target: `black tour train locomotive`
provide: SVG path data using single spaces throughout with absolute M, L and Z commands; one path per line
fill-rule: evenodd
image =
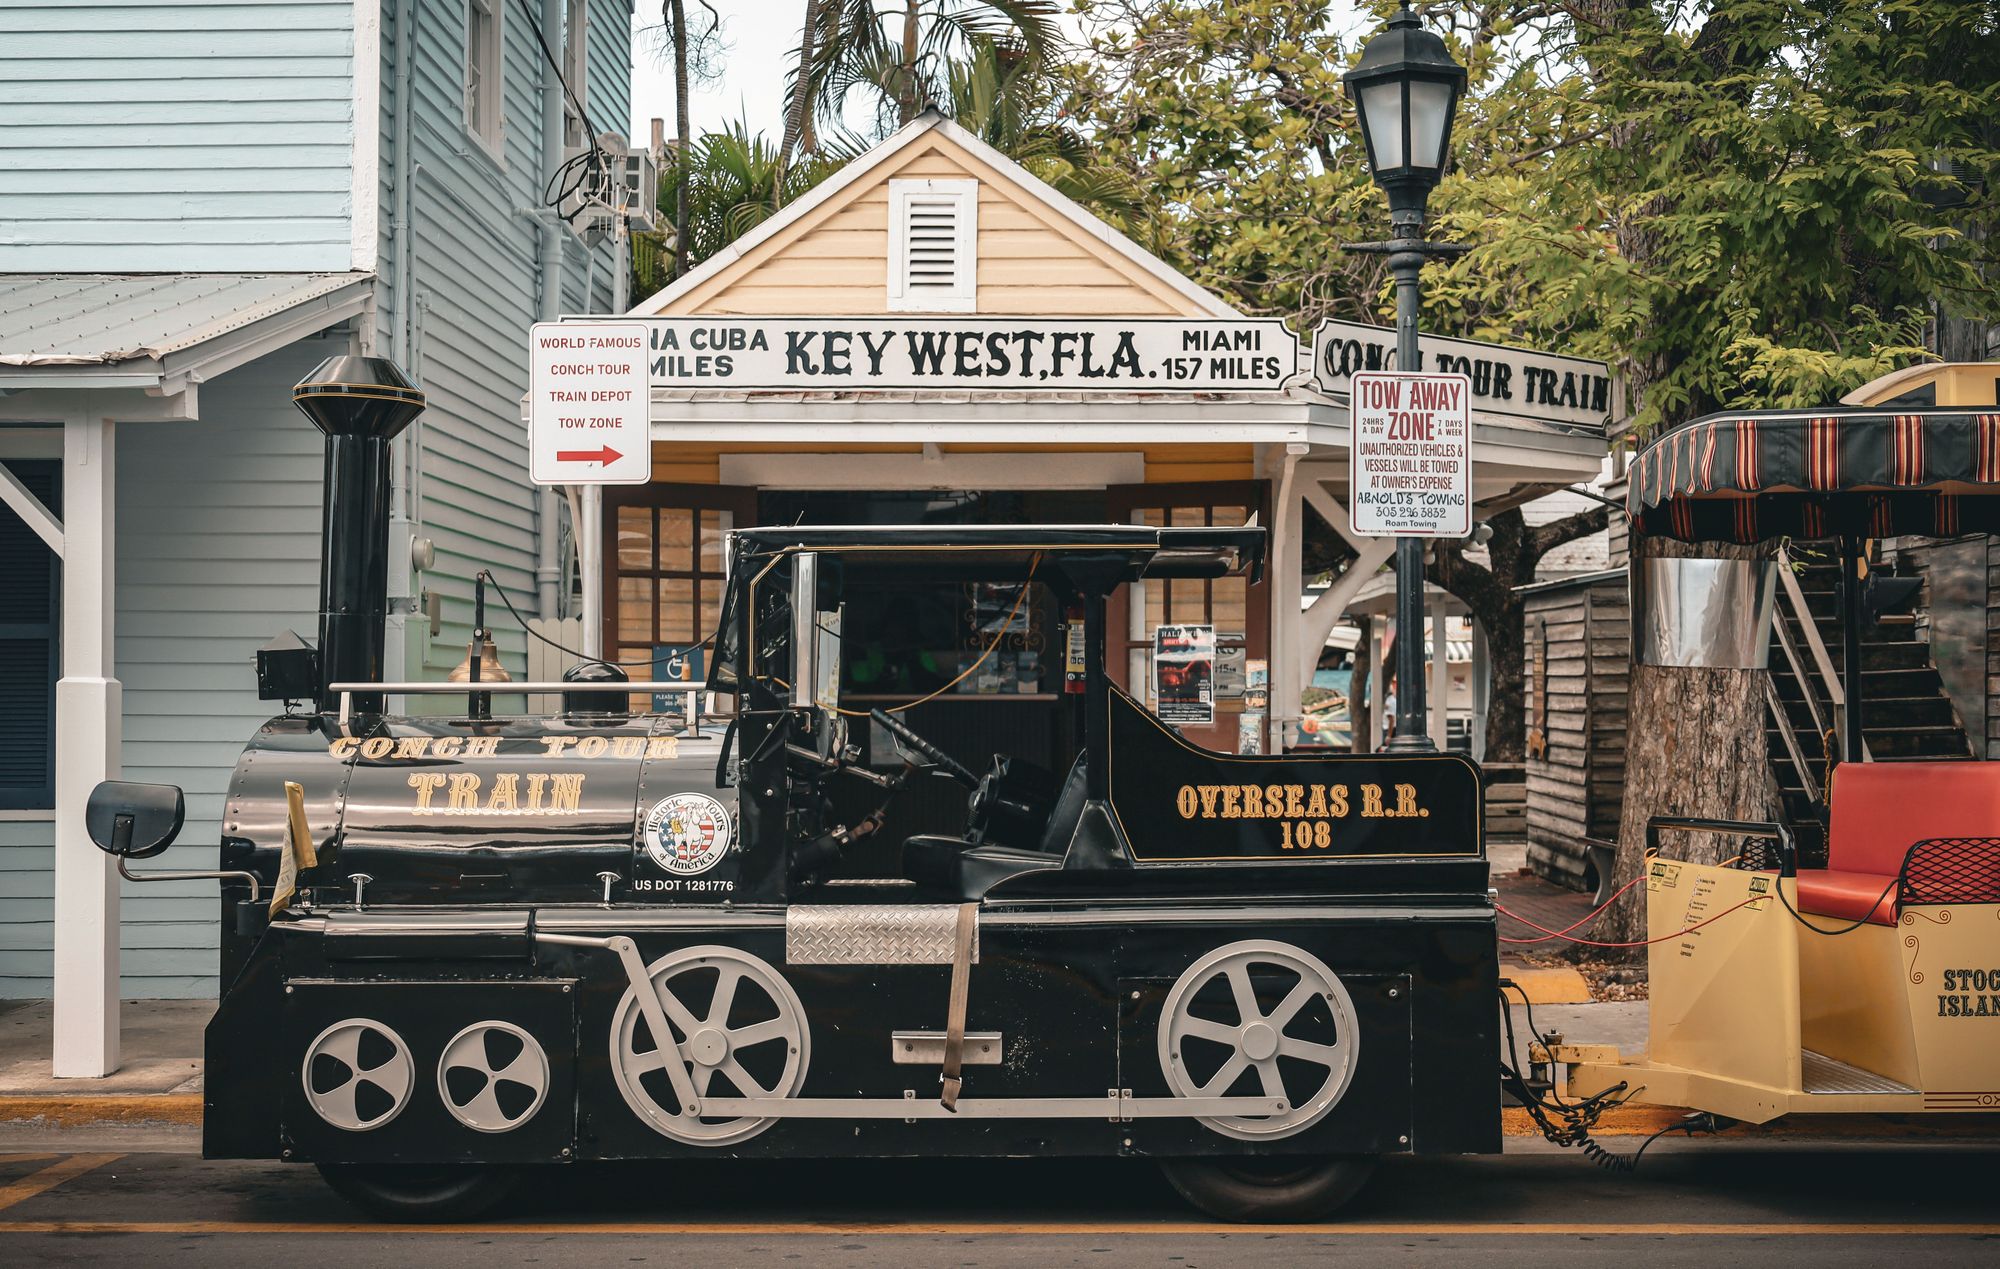
M 536 1166 L 639 1158 L 1084 1155 L 1152 1157 L 1201 1208 L 1239 1220 L 1314 1217 L 1339 1206 L 1382 1154 L 1497 1151 L 1497 968 L 1477 769 L 1454 755 L 1231 756 L 1196 748 L 1111 684 L 1104 671 L 1107 598 L 1139 578 L 1207 578 L 1262 568 L 1261 529 L 1019 526 L 739 530 L 706 687 L 734 703 L 720 739 L 682 735 L 680 715 L 630 711 L 632 685 L 575 685 L 557 716 L 492 719 L 476 685 L 446 699 L 461 716 L 388 716 L 381 683 L 390 439 L 422 409 L 422 398 L 388 362 L 338 357 L 296 389 L 327 443 L 320 640 L 261 658 L 266 695 L 313 698 L 263 725 L 237 763 L 222 820 L 222 1001 L 207 1034 L 206 1155 L 312 1161 L 349 1197 L 386 1215 L 441 1218 L 483 1210 Z M 1082 619 L 1085 691 L 1064 698 L 1072 760 L 1062 774 L 1002 753 L 971 770 L 889 713 L 843 710 L 838 699 L 842 615 L 894 583 L 1041 586 Z M 163 850 L 180 823 L 177 789 L 107 783 L 92 801 L 93 836 L 125 861 Z M 965 813 L 951 832 L 877 836 L 898 796 L 939 779 L 963 785 Z

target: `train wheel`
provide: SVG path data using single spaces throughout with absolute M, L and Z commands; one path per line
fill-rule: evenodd
M 1161 1166 L 1169 1182 L 1192 1206 L 1217 1219 L 1242 1223 L 1311 1222 L 1327 1218 L 1344 1206 L 1372 1176 L 1377 1160 L 1372 1156 L 1302 1157 L 1162 1159 Z
M 1326 1116 L 1346 1093 L 1356 1070 L 1361 1040 L 1355 1009 L 1347 988 L 1326 964 L 1294 945 L 1266 940 L 1247 940 L 1220 947 L 1200 958 L 1181 975 L 1164 1000 L 1158 1030 L 1159 1059 L 1168 1087 L 1176 1097 L 1259 1096 L 1279 1109 L 1270 1115 L 1198 1119 L 1218 1134 L 1248 1141 L 1271 1141 L 1301 1132 Z
M 490 1165 L 365 1165 L 324 1163 L 317 1165 L 324 1179 L 342 1198 L 380 1220 L 400 1222 L 437 1223 L 471 1220 L 491 1210 L 513 1193 L 521 1177 L 517 1169 Z

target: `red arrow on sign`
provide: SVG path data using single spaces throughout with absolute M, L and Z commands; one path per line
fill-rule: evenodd
M 604 445 L 600 450 L 588 451 L 574 450 L 558 451 L 556 456 L 559 462 L 596 462 L 607 466 L 623 455 L 608 445 Z

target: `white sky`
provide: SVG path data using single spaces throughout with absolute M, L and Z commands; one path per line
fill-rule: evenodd
M 782 130 L 784 82 L 804 15 L 805 0 L 708 0 L 722 16 L 723 76 L 716 82 L 695 88 L 689 101 L 693 134 L 720 130 L 725 123 L 744 117 L 754 133 L 761 131 L 776 137 Z M 650 134 L 650 118 L 666 119 L 669 137 L 673 131 L 674 89 L 670 53 L 657 37 L 661 14 L 658 0 L 636 0 L 631 138 L 643 146 Z M 690 26 L 707 17 L 698 0 L 686 0 Z
M 753 134 L 762 131 L 774 139 L 782 133 L 784 84 L 804 14 L 805 0 L 708 0 L 722 18 L 723 72 L 717 81 L 696 88 L 691 94 L 691 129 L 695 135 L 720 129 L 728 122 L 747 118 Z M 670 136 L 673 129 L 674 90 L 670 54 L 657 37 L 661 0 L 636 0 L 630 139 L 643 146 L 650 134 L 650 118 L 665 119 Z M 1359 23 L 1358 0 L 1337 0 L 1332 6 L 1332 25 L 1351 30 Z M 691 26 L 707 19 L 699 0 L 684 0 Z M 1080 39 L 1081 29 L 1076 18 L 1065 16 L 1061 22 L 1072 40 Z M 859 125 L 869 123 L 866 110 L 849 122 Z

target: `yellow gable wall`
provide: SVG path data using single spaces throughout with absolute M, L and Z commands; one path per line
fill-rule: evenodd
M 886 315 L 890 179 L 978 179 L 977 313 L 1007 315 L 1116 316 L 1207 316 L 1196 302 L 1149 274 L 945 136 L 932 131 L 854 187 L 846 189 L 694 289 L 655 311 L 664 316 L 755 315 Z

